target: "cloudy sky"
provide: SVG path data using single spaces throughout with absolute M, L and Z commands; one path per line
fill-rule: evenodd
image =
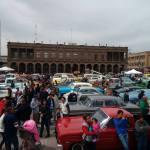
M 6 46 L 8 41 L 33 42 L 35 39 L 39 42 L 43 41 L 46 43 L 56 43 L 57 41 L 60 43 L 68 42 L 72 42 L 80 44 L 97 45 L 99 44 L 104 45 L 107 43 L 107 45 L 124 46 L 128 46 L 130 51 L 137 51 L 150 50 L 150 0 L 0 0 L 0 18 L 2 26 L 2 54 L 7 54 L 7 50 Z M 34 34 L 37 33 L 37 36 Z

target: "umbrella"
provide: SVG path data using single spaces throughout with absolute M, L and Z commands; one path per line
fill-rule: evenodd
M 131 70 L 124 73 L 127 74 L 142 74 L 142 72 L 137 71 L 134 69 Z
M 15 70 L 11 68 L 4 66 L 6 67 L 2 67 L 1 66 L 0 71 L 13 71 Z

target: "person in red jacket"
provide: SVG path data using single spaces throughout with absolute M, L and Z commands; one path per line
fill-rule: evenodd
M 94 132 L 92 126 L 92 121 L 90 116 L 88 115 L 84 115 L 83 118 L 82 128 L 83 134 L 82 136 L 84 145 L 84 149 L 87 150 L 96 150 L 96 142 L 93 142 L 93 139 L 94 135 L 98 134 Z

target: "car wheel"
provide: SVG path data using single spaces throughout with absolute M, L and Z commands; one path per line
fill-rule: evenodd
M 81 143 L 77 143 L 73 145 L 71 149 L 72 150 L 84 150 L 83 144 Z

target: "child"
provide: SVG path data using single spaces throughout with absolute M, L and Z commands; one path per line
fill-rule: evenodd
M 100 128 L 100 125 L 97 119 L 96 118 L 92 118 L 92 123 L 93 131 L 97 133 L 98 133 Z M 97 136 L 94 136 L 93 138 L 93 142 L 96 142 L 97 140 Z

